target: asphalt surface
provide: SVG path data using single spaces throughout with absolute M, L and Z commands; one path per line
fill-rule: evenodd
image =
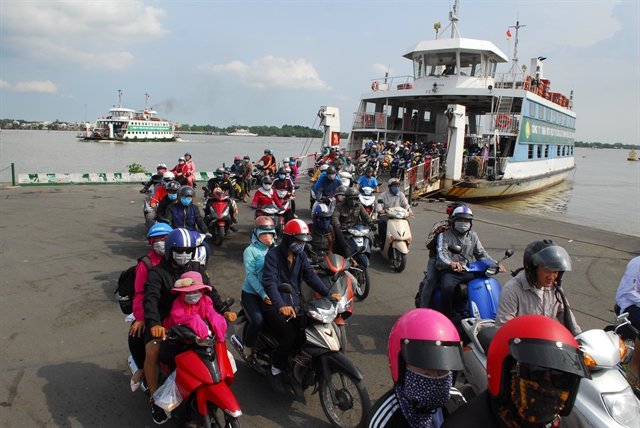
M 148 398 L 141 392 L 129 392 L 127 327 L 114 295 L 118 275 L 150 250 L 146 243 L 139 186 L 127 185 L 13 187 L 0 188 L 0 324 L 3 338 L 0 353 L 0 427 L 154 427 L 148 407 Z M 503 262 L 509 271 L 520 267 L 525 246 L 535 239 L 550 238 L 566 248 L 573 260 L 573 271 L 565 275 L 564 286 L 581 328 L 599 328 L 611 322 L 616 288 L 629 260 L 640 253 L 639 238 L 472 205 L 476 219 L 473 226 L 488 252 L 497 259 L 509 248 L 515 249 L 515 256 Z M 411 221 L 413 240 L 407 268 L 401 275 L 392 271 L 388 262 L 375 252 L 372 256 L 372 292 L 365 301 L 356 303 L 348 328 L 349 346 L 347 356 L 362 370 L 372 403 L 392 386 L 386 354 L 388 334 L 397 317 L 413 308 L 413 299 L 428 256 L 423 244 L 433 223 L 444 218 L 445 203 L 422 201 L 413 209 L 417 217 Z M 243 409 L 242 424 L 246 427 L 329 427 L 316 396 L 307 395 L 307 405 L 273 394 L 266 380 L 250 370 L 236 354 L 238 370 L 233 388 Z M 253 212 L 240 202 L 239 231 L 228 237 L 220 248 L 214 246 L 208 269 L 221 296 L 239 299 L 244 273 L 241 254 L 249 243 Z M 308 200 L 302 177 L 297 210 L 301 219 L 309 220 Z M 502 273 L 498 278 L 503 285 L 511 276 Z M 232 324 L 229 335 L 236 330 Z

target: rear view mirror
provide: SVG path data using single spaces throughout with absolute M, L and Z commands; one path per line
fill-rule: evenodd
M 292 285 L 287 283 L 283 283 L 278 286 L 278 291 L 282 293 L 293 293 L 293 289 Z
M 462 250 L 462 247 L 458 245 L 452 244 L 448 246 L 448 249 L 451 253 L 456 254 L 461 254 Z

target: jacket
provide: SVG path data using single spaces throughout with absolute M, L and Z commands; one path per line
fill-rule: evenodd
M 399 191 L 396 195 L 387 190 L 378 196 L 378 200 L 382 200 L 384 204 L 377 203 L 376 208 L 378 212 L 383 209 L 386 211 L 390 208 L 397 207 L 401 207 L 407 210 L 410 210 L 410 206 L 403 192 Z
M 234 163 L 230 168 L 230 172 L 234 172 L 240 177 L 246 177 L 247 173 L 245 172 L 247 171 L 246 166 L 242 163 L 238 164 Z
M 207 295 L 203 295 L 197 304 L 189 304 L 184 301 L 184 293 L 174 293 L 179 296 L 174 301 L 169 316 L 163 320 L 163 326 L 167 329 L 177 325 L 183 325 L 188 327 L 195 332 L 198 337 L 205 338 L 209 336 L 209 328 L 205 322 L 208 321 L 212 331 L 219 342 L 224 342 L 226 334 L 227 326 L 225 318 L 221 315 L 215 312 L 212 301 Z
M 291 177 L 294 184 L 299 174 L 299 171 L 297 165 L 293 164 L 295 165 L 290 165 L 291 173 Z
M 144 296 L 143 300 L 144 316 L 146 323 L 146 328 L 149 329 L 157 325 L 162 325 L 162 321 L 169 315 L 174 301 L 178 294 L 170 292 L 175 283 L 184 272 L 193 271 L 199 272 L 202 276 L 204 284 L 211 285 L 208 274 L 202 265 L 198 262 L 191 262 L 184 267 L 174 268 L 170 260 L 163 258 L 158 265 L 154 266 L 149 272 L 147 279 L 144 285 Z M 218 312 L 223 309 L 224 304 L 215 287 L 212 286 L 212 290 L 205 291 L 205 295 L 209 296 L 213 303 L 214 309 Z
M 193 231 L 197 231 L 196 226 L 203 233 L 208 233 L 208 229 L 200 212 L 199 207 L 193 204 L 193 203 L 187 206 L 182 205 L 179 201 L 171 205 L 166 209 L 165 216 L 159 220 L 166 223 L 175 228 L 184 228 Z
M 282 307 L 287 306 L 300 306 L 301 285 L 303 281 L 317 292 L 323 296 L 329 296 L 329 291 L 322 281 L 318 277 L 311 266 L 307 257 L 303 252 L 296 255 L 292 265 L 290 266 L 287 258 L 289 249 L 288 246 L 282 244 L 269 250 L 265 259 L 263 273 L 263 285 L 273 305 L 262 304 L 263 311 L 278 310 Z M 281 294 L 278 290 L 278 286 L 283 283 L 288 283 L 292 285 L 294 292 L 293 294 Z
M 320 199 L 324 196 L 334 196 L 336 191 L 342 184 L 339 178 L 336 177 L 334 180 L 327 179 L 325 175 L 323 180 L 322 175 L 314 187 L 316 195 L 316 199 Z
M 273 189 L 280 190 L 285 190 L 290 193 L 294 192 L 294 188 L 293 181 L 289 178 L 282 179 L 278 178 L 273 181 Z
M 269 192 L 260 187 L 255 191 L 251 206 L 259 208 L 275 204 L 277 207 L 282 208 L 282 205 L 273 188 Z
M 244 265 L 246 274 L 242 289 L 244 291 L 250 294 L 259 295 L 263 301 L 268 296 L 262 284 L 263 280 L 263 272 L 265 257 L 270 248 L 258 240 L 254 233 L 252 236 L 252 242 L 245 250 L 243 254 Z
M 191 160 L 190 160 L 185 163 L 185 166 L 183 170 L 183 173 L 185 177 L 189 177 L 193 175 L 195 175 L 195 165 L 193 161 Z
M 163 186 L 157 186 L 155 189 L 153 194 L 150 200 L 150 204 L 153 206 L 157 205 L 168 193 L 165 187 Z
M 145 263 L 142 261 L 137 264 L 135 271 L 135 275 L 134 288 L 135 292 L 133 302 L 133 314 L 137 322 L 138 321 L 144 321 L 144 311 L 143 307 L 144 289 L 144 285 L 148 276 L 148 271 Z M 164 256 L 159 254 L 152 250 L 147 256 L 150 259 L 152 267 L 158 265 Z
M 361 203 L 358 202 L 354 207 L 349 207 L 346 200 L 337 204 L 332 217 L 332 224 L 338 228 L 364 224 L 371 226 L 373 222 Z
M 494 261 L 484 249 L 475 231 L 471 230 L 462 235 L 453 228 L 449 228 L 443 232 L 438 237 L 436 269 L 439 271 L 451 270 L 451 262 L 458 262 L 465 266 L 474 259 L 477 260 L 486 259 Z M 448 246 L 453 244 L 461 246 L 462 250 L 462 254 L 453 254 L 448 250 Z
M 333 253 L 334 254 L 338 254 L 345 258 L 348 258 L 352 256 L 351 250 L 343 234 L 339 228 L 335 228 L 330 224 L 328 229 L 326 232 L 322 232 L 315 227 L 312 222 L 308 225 L 312 239 L 310 244 L 314 253 L 315 253 L 319 256 Z

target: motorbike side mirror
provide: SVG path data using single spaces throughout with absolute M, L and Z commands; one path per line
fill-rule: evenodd
M 294 185 L 294 189 L 296 189 L 296 190 L 300 188 L 300 186 L 298 185 Z
M 505 251 L 505 258 L 509 258 L 510 257 L 514 254 L 514 250 L 513 249 L 509 249 Z
M 313 250 L 311 245 L 308 243 L 306 244 L 305 245 L 305 251 L 309 252 L 308 253 L 316 255 L 316 254 Z
M 411 205 L 411 206 L 416 207 L 418 206 L 418 202 L 413 202 Z
M 456 254 L 461 254 L 462 252 L 462 247 L 458 245 L 452 244 L 448 246 L 448 249 L 451 253 Z
M 285 283 L 283 283 L 278 286 L 278 291 L 282 293 L 289 293 L 289 294 L 293 293 L 293 287 L 291 284 Z
M 225 306 L 228 308 L 229 308 L 235 303 L 235 299 L 231 297 L 228 297 L 224 302 Z

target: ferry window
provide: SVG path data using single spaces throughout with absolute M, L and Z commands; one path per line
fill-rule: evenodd
M 530 101 L 528 102 L 529 110 L 529 116 L 531 117 L 535 117 L 536 111 L 536 103 L 532 101 Z
M 550 121 L 551 117 L 551 110 L 550 108 L 546 108 L 546 120 L 549 121 Z
M 537 156 L 535 157 L 540 158 L 542 157 L 542 145 L 537 145 Z
M 424 70 L 423 57 L 424 56 L 420 55 L 419 56 L 415 56 L 413 59 L 414 65 L 414 76 L 415 78 L 419 78 L 423 76 L 424 74 Z
M 534 149 L 534 145 L 529 144 L 528 147 L 528 159 L 533 159 Z
M 480 69 L 481 61 L 481 55 L 477 53 L 460 52 L 460 75 L 467 76 L 472 76 L 481 75 Z
M 538 116 L 536 116 L 540 119 L 543 119 L 544 117 L 546 107 L 539 105 L 537 111 L 538 109 Z
M 574 155 L 574 146 L 571 146 L 570 149 L 570 155 L 574 156 L 572 155 Z
M 490 77 L 495 78 L 495 76 L 497 65 L 497 61 L 493 59 L 489 59 L 488 62 L 487 73 L 485 77 Z
M 545 145 L 545 148 L 544 157 L 547 158 L 549 157 L 549 145 Z
M 557 146 L 557 152 L 556 156 L 558 156 L 558 158 L 561 154 L 561 146 Z
M 430 76 L 443 75 L 447 66 L 448 66 L 447 74 L 456 74 L 456 52 L 442 52 L 440 53 L 424 54 L 425 73 Z
M 554 109 L 552 112 L 552 117 L 551 122 L 556 123 L 557 123 L 557 113 Z
M 562 156 L 565 156 L 566 154 L 566 146 L 563 146 L 562 149 Z

